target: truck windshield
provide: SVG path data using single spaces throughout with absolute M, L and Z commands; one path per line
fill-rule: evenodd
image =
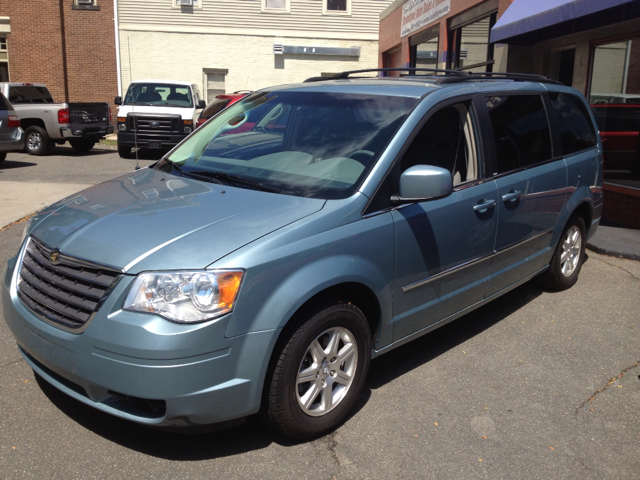
M 47 88 L 43 86 L 32 86 L 10 86 L 9 91 L 9 101 L 13 104 L 46 103 L 53 103 L 53 99 Z
M 285 194 L 326 199 L 346 198 L 355 192 L 386 147 L 397 130 L 419 99 L 381 95 L 315 92 L 277 91 L 273 92 L 259 92 L 231 106 L 197 131 L 156 168 L 182 175 L 197 174 L 201 177 L 223 178 L 233 176 Z
M 124 100 L 124 105 L 154 105 L 170 107 L 192 108 L 194 104 L 190 86 L 172 84 L 156 83 L 134 83 L 130 85 Z

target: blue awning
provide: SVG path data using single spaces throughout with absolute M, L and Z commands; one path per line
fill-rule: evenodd
M 587 15 L 634 1 L 635 0 L 514 0 L 493 27 L 490 36 L 490 43 L 501 42 L 512 37 L 520 35 L 564 22 L 574 20 Z

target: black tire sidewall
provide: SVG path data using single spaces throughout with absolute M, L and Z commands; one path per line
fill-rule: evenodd
M 327 308 L 314 315 L 297 330 L 284 349 L 278 368 L 281 368 L 282 382 L 278 388 L 277 401 L 282 407 L 283 418 L 287 424 L 282 431 L 289 436 L 299 439 L 307 439 L 319 436 L 339 426 L 354 406 L 366 381 L 371 355 L 371 336 L 368 324 L 362 312 L 352 305 L 343 304 Z M 326 414 L 318 417 L 312 417 L 303 412 L 298 403 L 295 390 L 299 366 L 311 342 L 319 335 L 332 327 L 341 327 L 347 329 L 354 337 L 357 344 L 358 356 L 355 377 L 346 395 L 336 407 Z
M 118 153 L 121 158 L 129 159 L 132 158 L 132 151 L 131 147 L 127 147 L 119 144 L 117 146 Z
M 4 162 L 6 158 L 7 152 L 0 152 L 0 163 Z
M 96 141 L 86 140 L 70 140 L 69 142 L 72 148 L 77 151 L 82 153 L 87 152 L 92 149 L 95 145 Z

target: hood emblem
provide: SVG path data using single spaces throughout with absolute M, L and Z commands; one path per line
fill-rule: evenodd
M 54 250 L 50 252 L 49 259 L 52 264 L 56 264 L 58 262 L 60 253 L 59 252 L 58 250 Z
M 149 124 L 151 128 L 158 128 L 160 127 L 160 123 L 158 122 L 150 122 L 150 124 Z

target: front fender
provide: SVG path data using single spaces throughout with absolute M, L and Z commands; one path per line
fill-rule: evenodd
M 385 344 L 392 339 L 391 325 L 393 266 L 393 224 L 390 216 L 383 215 L 373 218 L 360 220 L 319 235 L 306 238 L 269 251 L 271 259 L 248 269 L 233 314 L 225 335 L 231 337 L 253 332 L 283 328 L 298 309 L 310 299 L 328 288 L 347 283 L 357 283 L 370 290 L 377 299 L 381 314 L 379 344 Z

